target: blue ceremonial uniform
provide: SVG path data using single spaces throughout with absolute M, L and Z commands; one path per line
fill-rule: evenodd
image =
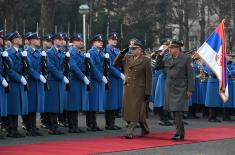
M 5 92 L 5 87 L 2 86 L 4 85 L 0 84 L 0 116 L 7 116 L 7 94 Z M 2 59 L 2 55 L 1 57 L 0 55 L 0 65 L 1 63 L 0 68 L 0 80 L 1 84 L 3 80 L 2 72 L 3 73 Z M 1 52 L 0 54 L 1 55 Z
M 235 108 L 235 102 L 234 104 L 235 94 L 235 89 L 234 91 L 235 85 L 235 79 L 234 81 L 235 73 L 235 64 L 233 63 L 229 65 L 227 65 L 228 69 L 228 72 L 230 76 L 228 83 L 229 97 L 229 101 L 228 99 L 227 103 L 223 104 L 223 107 L 226 108 Z
M 209 66 L 208 68 L 206 65 L 205 70 L 208 74 L 209 75 L 206 92 L 205 106 L 208 107 L 222 107 L 222 101 L 219 95 L 219 82 L 215 75 L 209 68 Z
M 164 103 L 165 93 L 165 85 L 166 75 L 163 70 L 159 70 L 160 73 L 158 79 L 156 86 L 155 96 L 154 101 L 154 107 L 163 107 Z
M 65 107 L 65 110 L 72 111 L 88 111 L 89 109 L 89 103 L 88 92 L 85 85 L 84 80 L 85 74 L 84 76 L 85 66 L 84 59 L 85 61 L 85 56 L 83 52 L 78 50 L 74 48 L 70 48 L 70 54 L 71 58 L 70 62 L 71 76 L 71 82 L 70 80 L 71 86 L 70 90 L 68 93 L 67 103 Z
M 154 103 L 155 96 L 156 86 L 157 88 L 157 83 L 159 76 L 161 72 L 158 70 L 154 68 L 153 69 L 153 80 L 152 95 L 150 97 L 150 101 Z
M 200 81 L 199 86 L 199 91 L 198 100 L 199 104 L 205 105 L 205 102 L 207 90 L 207 84 L 208 78 L 206 78 L 202 81 Z M 202 68 L 206 73 L 205 69 L 206 65 L 204 64 L 203 64 Z
M 105 110 L 117 110 L 121 109 L 122 104 L 123 88 L 123 81 L 121 78 L 121 73 L 120 69 L 117 68 L 112 65 L 112 64 L 114 60 L 120 52 L 119 49 L 111 47 L 112 46 L 107 45 L 106 50 L 110 57 L 110 68 L 109 72 L 110 72 L 109 76 L 110 88 L 106 93 L 106 95 L 104 107 Z
M 63 70 L 63 63 L 65 56 L 65 54 L 59 50 L 57 52 L 57 50 L 53 45 L 52 48 L 47 51 L 48 65 L 48 83 L 50 88 L 49 89 L 46 93 L 45 96 L 46 99 L 45 104 L 45 112 L 60 113 L 62 113 L 64 109 L 65 95 L 65 88 Z
M 20 50 L 16 51 L 17 50 L 13 47 L 12 47 L 8 49 L 7 50 L 10 60 L 10 64 L 11 68 L 9 72 L 9 82 L 11 89 L 8 95 L 8 115 L 24 115 L 28 113 L 28 100 L 27 91 L 24 91 L 24 87 L 22 83 L 21 84 L 21 79 L 22 75 L 21 74 L 22 62 L 22 58 Z
M 29 107 L 28 111 L 31 112 L 37 112 L 41 113 L 44 112 L 45 96 L 44 85 L 40 80 L 40 76 L 41 64 L 40 66 L 41 59 L 41 55 L 39 51 L 30 47 L 26 49 L 29 60 L 30 67 L 29 72 L 29 78 L 28 83 L 29 81 L 29 88 L 28 95 Z
M 199 96 L 200 92 L 200 83 L 199 78 L 196 77 L 195 79 L 195 92 L 194 90 L 191 97 L 192 101 L 192 104 L 199 104 L 200 102 L 199 103 L 199 98 L 200 94 Z M 195 76 L 197 76 L 199 73 L 198 69 L 199 65 L 194 61 L 194 68 Z
M 94 66 L 92 69 L 93 70 L 97 70 L 92 72 L 91 73 L 91 89 L 89 92 L 89 111 L 100 112 L 101 112 L 104 110 L 104 106 L 103 108 L 104 101 L 105 85 L 102 80 L 103 74 L 104 53 L 103 51 L 98 51 L 98 49 L 94 47 L 87 51 L 90 53 L 91 57 L 91 61 Z

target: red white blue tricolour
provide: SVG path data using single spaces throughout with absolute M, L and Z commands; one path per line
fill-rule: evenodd
M 223 101 L 226 102 L 228 99 L 228 78 L 226 58 L 226 40 L 224 28 L 224 24 L 225 20 L 223 20 L 218 26 L 215 30 L 210 36 L 207 40 L 198 50 L 198 52 L 197 52 L 202 59 L 214 73 L 217 77 L 219 81 L 219 85 L 220 87 L 219 93 Z

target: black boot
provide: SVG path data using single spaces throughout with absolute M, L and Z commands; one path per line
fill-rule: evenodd
M 75 133 L 83 133 L 86 131 L 81 130 L 78 125 L 78 111 L 74 111 L 73 114 L 73 129 Z
M 37 136 L 43 136 L 39 131 L 39 130 L 36 126 L 36 112 L 32 113 L 32 117 L 31 115 L 32 119 L 32 130 L 36 135 Z
M 93 130 L 93 126 L 92 117 L 92 112 L 90 111 L 89 110 L 86 114 L 86 121 L 87 127 L 87 131 L 95 131 L 97 130 Z
M 18 138 L 20 138 L 25 137 L 23 135 L 19 133 L 17 129 L 18 127 L 18 116 L 16 115 L 9 115 L 8 118 L 8 132 L 7 137 Z
M 110 122 L 112 130 L 121 130 L 121 127 L 120 127 L 115 124 L 115 120 L 116 116 L 115 114 L 115 110 L 112 110 L 110 114 L 110 118 L 111 116 L 110 121 Z
M 98 127 L 96 119 L 96 112 L 92 112 L 92 130 L 95 131 L 104 131 L 102 129 Z
M 106 110 L 105 113 L 105 119 L 106 123 L 105 128 L 107 130 L 112 130 L 111 118 L 112 116 L 111 117 L 112 113 L 111 112 L 113 111 L 109 110 Z
M 52 135 L 57 135 L 64 134 L 62 131 L 58 130 L 58 129 L 57 114 L 55 113 L 50 113 L 49 115 L 50 119 L 49 117 L 50 122 L 49 129 L 48 133 Z

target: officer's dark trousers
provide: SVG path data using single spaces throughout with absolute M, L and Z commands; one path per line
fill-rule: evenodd
M 68 111 L 67 113 L 68 121 L 68 125 L 69 129 L 77 129 L 78 127 L 78 111 Z
M 174 118 L 176 126 L 176 135 L 183 136 L 184 136 L 185 132 L 183 120 L 183 112 L 181 111 L 175 111 L 174 114 Z
M 54 131 L 56 131 L 58 129 L 58 125 L 57 118 L 58 114 L 56 113 L 50 113 L 52 112 L 48 113 L 49 121 L 49 130 Z
M 96 112 L 92 111 L 88 111 L 86 114 L 86 121 L 87 127 L 96 127 L 97 126 L 96 117 Z
M 18 115 L 9 115 L 7 116 L 8 128 L 8 134 L 13 134 L 17 132 L 18 124 Z
M 117 110 L 106 110 L 105 113 L 106 126 L 114 126 L 115 125 L 116 111 Z
M 23 123 L 25 123 L 27 131 L 30 132 L 35 132 L 36 130 L 36 112 L 31 112 L 27 115 L 22 118 L 26 117 L 24 118 L 26 119 L 23 121 L 27 121 Z

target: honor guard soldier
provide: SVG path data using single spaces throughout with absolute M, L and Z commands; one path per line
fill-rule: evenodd
M 29 82 L 28 99 L 29 103 L 28 110 L 29 114 L 27 115 L 26 124 L 27 133 L 25 134 L 28 136 L 40 136 L 43 135 L 37 131 L 36 126 L 36 112 L 41 113 L 45 112 L 44 111 L 45 95 L 44 89 L 44 85 L 47 81 L 45 77 L 41 74 L 41 54 L 42 54 L 46 55 L 45 51 L 42 53 L 37 49 L 40 47 L 40 39 L 37 33 L 36 32 L 32 33 L 30 33 L 27 37 L 28 42 L 29 40 L 29 47 L 26 49 L 29 60 L 29 77 L 28 84 Z
M 123 82 L 125 79 L 125 75 L 121 72 L 121 68 L 117 68 L 112 65 L 112 64 L 114 60 L 120 52 L 120 50 L 116 48 L 118 40 L 117 33 L 115 32 L 111 32 L 108 36 L 108 44 L 105 49 L 105 53 L 106 52 L 109 54 L 111 63 L 110 66 L 109 70 L 109 74 L 108 78 L 110 83 L 110 87 L 108 91 L 107 89 L 104 107 L 105 111 L 105 116 L 106 124 L 105 129 L 110 130 L 120 130 L 121 128 L 116 125 L 115 124 L 116 111 L 117 113 L 121 108 L 122 104 L 123 88 Z
M 220 96 L 218 92 L 219 88 L 219 82 L 216 76 L 207 65 L 204 70 L 208 73 L 209 77 L 207 81 L 206 95 L 205 102 L 205 106 L 208 108 L 209 112 L 209 116 L 208 121 L 211 122 L 220 122 L 222 121 L 218 119 L 219 112 L 221 112 L 222 107 L 223 103 L 222 98 L 221 100 Z
M 7 61 L 9 62 L 8 58 L 8 54 L 5 50 L 4 52 L 0 53 L 0 83 L 1 81 L 0 90 L 0 110 L 1 124 L 0 135 L 0 139 L 3 139 L 2 133 L 1 133 L 3 128 L 5 127 L 7 112 L 7 93 L 9 92 L 6 92 L 7 87 L 9 87 L 8 81 L 5 78 L 4 68 L 4 64 L 2 63 L 8 63 L 3 61 Z
M 83 51 L 83 41 L 81 33 L 77 33 L 72 36 L 70 40 L 72 44 L 72 46 L 69 51 L 71 56 L 70 64 L 71 70 L 71 88 L 69 92 L 68 93 L 67 104 L 65 107 L 66 112 L 67 110 L 68 118 L 68 123 L 69 131 L 67 132 L 74 133 L 78 133 L 85 132 L 79 128 L 78 125 L 78 112 L 88 111 L 89 102 L 88 98 L 88 89 L 87 89 L 90 83 L 90 81 L 86 75 L 86 66 L 85 61 L 86 57 L 90 58 L 90 54 L 88 53 L 85 54 Z
M 43 36 L 42 35 L 41 42 L 42 45 L 41 52 L 45 51 L 43 52 L 46 52 L 51 48 L 52 44 L 52 36 L 51 34 L 47 34 Z M 40 127 L 43 128 L 47 128 L 48 130 L 48 114 L 44 112 L 45 113 L 41 113 L 40 115 L 41 121 Z
M 65 57 L 65 53 L 63 53 L 60 49 L 61 45 L 62 47 L 62 42 L 63 38 L 62 33 L 57 33 L 52 37 L 53 41 L 53 46 L 47 51 L 48 67 L 48 83 L 50 87 L 50 88 L 47 92 L 46 90 L 45 99 L 46 97 L 45 104 L 45 110 L 48 114 L 49 124 L 49 134 L 55 135 L 60 134 L 64 134 L 63 132 L 58 129 L 58 125 L 57 120 L 58 114 L 62 114 L 64 109 L 65 95 L 65 84 L 69 84 L 69 81 L 67 77 L 63 75 L 63 70 Z
M 22 36 L 17 32 L 15 32 L 10 34 L 7 38 L 11 41 L 12 45 L 7 51 L 10 59 L 11 64 L 11 68 L 9 72 L 9 83 L 11 87 L 11 90 L 15 90 L 8 93 L 8 132 L 7 136 L 17 138 L 24 137 L 23 135 L 18 132 L 18 115 L 27 115 L 28 113 L 28 99 L 27 95 L 28 85 L 27 79 L 28 65 L 27 51 L 22 51 L 19 49 L 22 44 Z
M 192 61 L 190 57 L 181 52 L 181 47 L 184 45 L 181 42 L 173 40 L 168 47 L 169 49 L 169 54 L 165 56 L 165 51 L 161 52 L 158 58 L 157 59 L 157 68 L 160 69 L 164 69 L 166 74 L 166 84 L 164 109 L 170 112 L 173 112 L 176 126 L 176 132 L 174 136 L 173 135 L 172 140 L 180 140 L 184 139 L 185 133 L 184 125 L 183 120 L 183 112 L 187 112 L 188 110 L 188 104 L 189 98 L 192 94 L 192 92 L 194 89 L 194 85 L 195 79 Z
M 152 86 L 152 73 L 151 60 L 143 55 L 142 50 L 142 43 L 138 39 L 134 38 L 130 40 L 130 44 L 128 48 L 127 48 L 118 55 L 112 64 L 117 67 L 124 67 L 125 79 L 124 85 L 123 108 L 123 114 L 124 120 L 128 122 L 128 125 L 126 138 L 131 139 L 133 138 L 133 133 L 136 126 L 139 121 L 141 129 L 141 136 L 144 136 L 149 133 L 149 128 L 147 124 L 146 118 L 148 107 L 149 98 L 151 94 Z M 127 54 L 130 49 L 131 54 Z
M 104 96 L 105 90 L 105 86 L 108 82 L 107 77 L 104 76 L 104 67 L 103 69 L 104 62 L 104 58 L 108 58 L 109 56 L 107 53 L 105 56 L 103 50 L 102 52 L 103 46 L 103 39 L 101 34 L 98 34 L 93 37 L 91 41 L 92 47 L 88 52 L 90 53 L 90 58 L 93 65 L 94 65 L 93 69 L 96 72 L 92 72 L 90 76 L 91 78 L 91 89 L 89 92 L 89 109 L 87 112 L 86 116 L 87 130 L 90 131 L 104 131 L 97 126 L 96 116 L 96 112 L 103 112 Z

